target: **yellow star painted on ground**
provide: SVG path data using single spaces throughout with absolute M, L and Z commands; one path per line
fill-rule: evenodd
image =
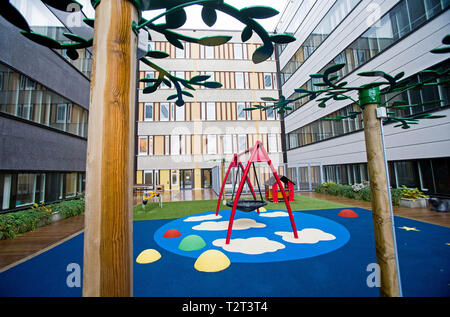
M 404 227 L 398 227 L 399 229 L 403 229 L 407 231 L 421 231 L 417 229 L 418 228 L 412 227 L 402 226 Z

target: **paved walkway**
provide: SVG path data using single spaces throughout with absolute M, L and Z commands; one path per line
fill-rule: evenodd
M 22 234 L 14 239 L 0 240 L 0 272 L 39 254 L 52 247 L 65 241 L 82 232 L 84 228 L 84 214 L 70 218 L 61 220 L 47 226 L 41 227 L 33 231 Z M 450 227 L 450 213 L 444 213 L 432 211 L 428 209 L 417 209 L 394 207 L 394 215 L 439 225 Z M 186 200 L 200 200 L 217 199 L 217 195 L 210 189 L 204 190 L 191 190 L 169 191 L 163 192 L 163 202 Z M 301 195 L 319 199 L 332 201 L 360 208 L 371 209 L 370 203 L 366 202 L 343 198 L 309 192 L 302 192 Z M 138 193 L 135 197 L 135 204 L 142 202 L 142 193 Z

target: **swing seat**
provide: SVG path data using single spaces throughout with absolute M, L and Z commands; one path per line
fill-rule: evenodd
M 245 212 L 250 212 L 267 205 L 267 202 L 263 200 L 238 200 L 237 206 L 237 210 L 238 209 Z M 227 201 L 226 205 L 232 208 L 234 203 L 234 201 Z

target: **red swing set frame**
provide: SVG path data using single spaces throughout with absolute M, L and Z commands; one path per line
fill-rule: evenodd
M 243 170 L 243 174 L 239 183 L 239 186 L 235 197 L 229 222 L 226 240 L 226 244 L 230 244 L 231 233 L 236 210 L 241 193 L 246 182 L 247 182 L 254 198 L 257 199 L 252 185 L 248 176 L 249 171 L 252 164 L 253 163 L 267 162 L 278 184 L 279 188 L 284 188 L 278 175 L 261 141 L 257 141 L 255 145 L 238 154 L 234 154 L 231 162 L 229 166 L 222 184 L 216 210 L 216 217 L 219 213 L 219 208 L 225 186 L 225 184 L 232 167 L 239 167 Z M 298 238 L 298 235 L 292 211 L 284 190 L 282 192 L 283 198 L 288 211 L 293 233 L 295 238 Z M 239 157 L 249 152 L 251 153 L 244 170 L 243 163 L 239 161 Z

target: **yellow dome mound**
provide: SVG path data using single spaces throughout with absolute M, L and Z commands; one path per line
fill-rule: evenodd
M 266 208 L 262 207 L 258 209 L 260 213 L 261 212 L 266 212 L 267 211 Z
M 216 250 L 207 250 L 200 255 L 195 262 L 194 267 L 197 271 L 206 272 L 218 272 L 226 269 L 231 263 L 229 259 L 223 252 Z
M 145 264 L 152 263 L 160 259 L 161 257 L 161 255 L 157 250 L 153 249 L 146 249 L 139 254 L 136 260 L 137 263 L 141 264 Z

